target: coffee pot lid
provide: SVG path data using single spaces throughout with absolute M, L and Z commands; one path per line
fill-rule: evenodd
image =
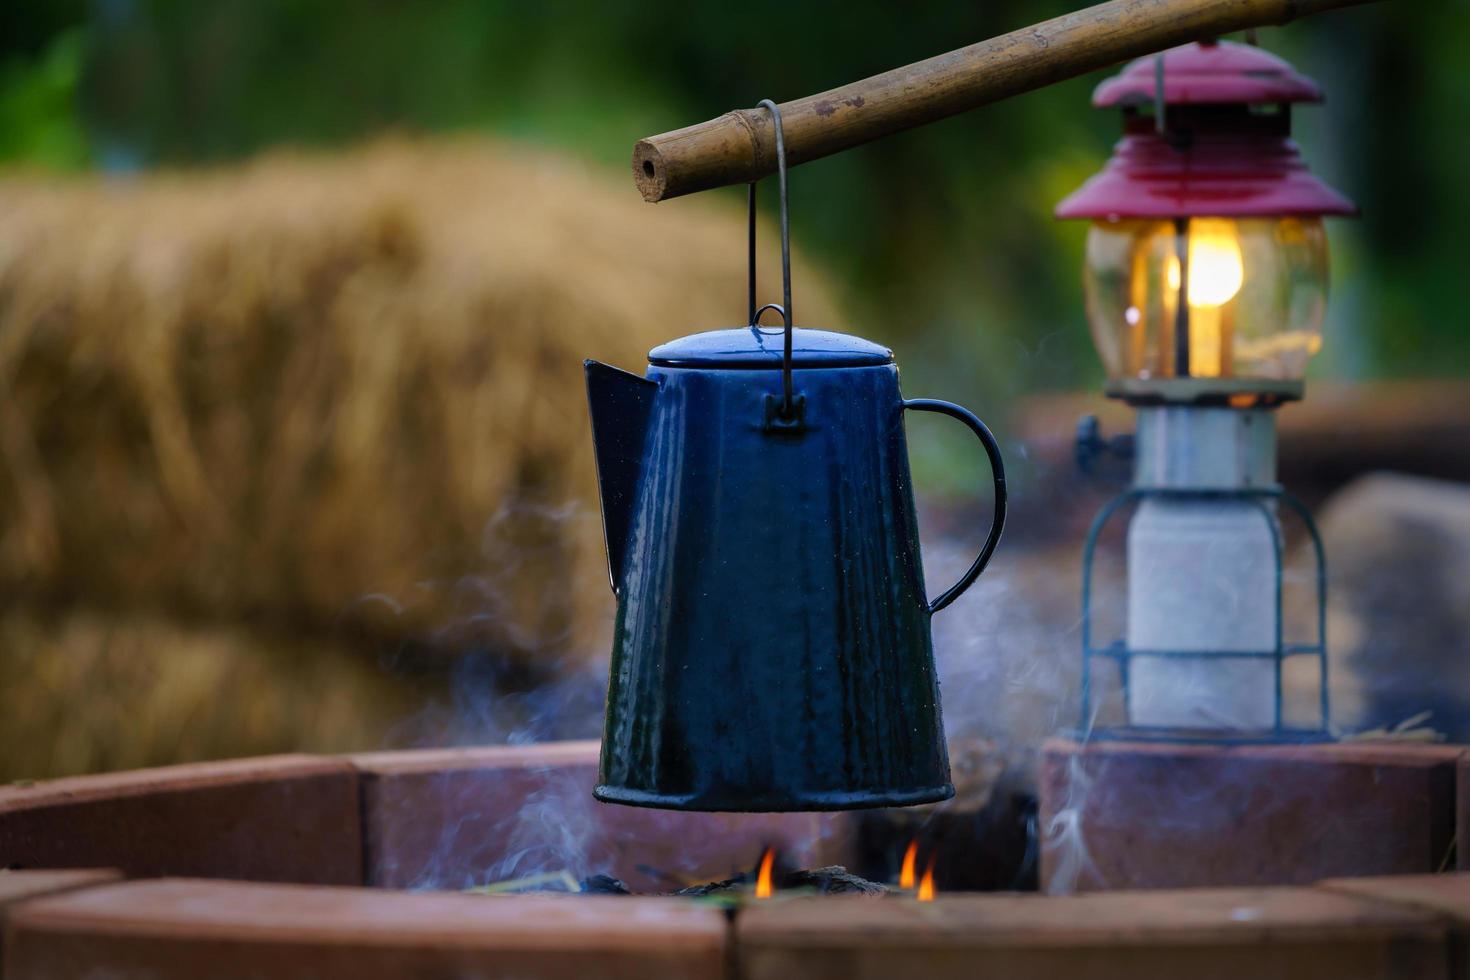
M 725 369 L 781 369 L 784 349 L 784 330 L 780 327 L 741 327 L 699 333 L 674 340 L 654 348 L 649 354 L 649 364 L 662 367 Z M 792 368 L 834 368 L 879 366 L 893 363 L 892 350 L 855 336 L 822 330 L 797 328 L 793 330 Z

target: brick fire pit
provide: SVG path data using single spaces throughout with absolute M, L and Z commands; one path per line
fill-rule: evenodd
M 1470 927 L 1470 874 L 1328 880 L 1305 886 L 1104 893 L 1076 896 L 943 894 L 928 904 L 908 898 L 782 897 L 748 903 L 738 914 L 688 899 L 659 897 L 457 894 L 461 887 L 565 862 L 577 873 L 613 873 L 638 890 L 668 890 L 668 879 L 714 879 L 746 866 L 770 842 L 801 864 L 843 863 L 851 850 L 851 823 L 844 815 L 698 815 L 601 806 L 590 799 L 597 747 L 592 743 L 391 753 L 331 758 L 289 756 L 70 779 L 0 789 L 0 865 L 22 869 L 0 872 L 1 978 L 292 977 L 325 976 L 841 978 L 940 977 L 1453 977 L 1462 966 L 1452 956 Z

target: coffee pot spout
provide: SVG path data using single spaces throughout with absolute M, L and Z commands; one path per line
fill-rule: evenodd
M 584 364 L 611 584 L 615 594 L 620 595 L 628 536 L 638 491 L 647 431 L 659 385 L 656 381 L 589 359 Z

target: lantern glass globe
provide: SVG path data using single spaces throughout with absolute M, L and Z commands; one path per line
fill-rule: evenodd
M 1142 219 L 1093 222 L 1086 245 L 1085 293 L 1090 330 L 1110 380 L 1182 377 L 1175 355 L 1180 295 L 1188 305 L 1188 377 L 1300 381 L 1309 358 L 1319 350 L 1328 290 L 1328 242 L 1321 218 L 1316 217 L 1194 217 L 1181 221 Z M 1181 276 L 1179 229 L 1187 239 L 1187 275 Z

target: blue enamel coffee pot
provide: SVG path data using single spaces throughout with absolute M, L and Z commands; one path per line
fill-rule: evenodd
M 1006 499 L 1002 459 L 994 437 L 973 413 L 948 401 L 903 399 L 891 350 L 853 336 L 791 327 L 788 271 L 783 330 L 753 326 L 695 334 L 653 349 L 645 377 L 587 360 L 586 374 L 610 572 L 617 605 L 597 799 L 609 802 L 686 810 L 743 811 L 829 810 L 928 803 L 952 796 L 929 619 L 963 593 L 984 569 L 1001 535 Z M 904 427 L 905 410 L 945 414 L 970 427 L 988 455 L 994 478 L 994 521 L 979 555 L 957 583 L 932 600 L 926 597 Z

